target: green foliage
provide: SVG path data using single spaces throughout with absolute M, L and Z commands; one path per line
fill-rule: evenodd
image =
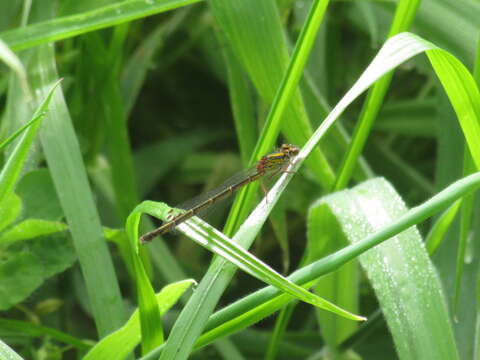
M 0 310 L 0 357 L 16 358 L 159 359 L 167 360 L 196 359 L 473 359 L 479 355 L 479 305 L 478 198 L 480 155 L 480 53 L 478 27 L 480 7 L 475 0 L 398 1 L 258 0 L 229 1 L 219 0 L 65 0 L 34 2 L 16 0 L 0 2 L 0 151 Z M 282 143 L 293 143 L 301 148 L 286 172 L 257 181 L 238 191 L 228 216 L 224 206 L 203 221 L 194 217 L 143 247 L 138 237 L 174 215 L 174 205 L 192 198 L 246 167 L 254 168 L 260 158 Z M 361 319 L 356 313 L 368 318 L 366 324 L 352 321 Z

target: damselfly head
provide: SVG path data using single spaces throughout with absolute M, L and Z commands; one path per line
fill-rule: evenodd
M 280 148 L 280 151 L 289 157 L 293 157 L 297 155 L 299 152 L 300 148 L 294 145 L 290 144 L 282 144 Z

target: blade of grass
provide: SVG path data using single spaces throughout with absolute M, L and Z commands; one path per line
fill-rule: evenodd
M 480 137 L 480 93 L 474 79 L 462 63 L 452 55 L 445 51 L 440 49 L 432 49 L 426 53 L 449 98 L 456 113 L 469 149 L 474 161 L 476 168 L 480 170 L 480 148 L 477 141 Z
M 0 174 L 0 202 L 4 201 L 6 197 L 10 195 L 13 191 L 14 187 L 17 182 L 31 145 L 36 135 L 38 129 L 41 123 L 39 120 L 45 116 L 55 90 L 61 81 L 57 81 L 53 86 L 51 86 L 49 91 L 45 93 L 45 97 L 33 115 L 32 120 L 26 125 L 30 125 L 28 129 L 24 132 L 22 137 L 7 160 Z
M 467 241 L 468 243 L 471 230 L 474 205 L 475 198 L 474 193 L 465 197 L 461 203 L 460 218 L 460 225 L 458 247 L 456 258 L 455 288 L 452 305 L 455 318 L 458 314 L 458 307 L 462 283 L 462 279 L 464 275 L 464 271 L 466 258 Z M 467 149 L 465 149 L 464 160 L 464 175 L 468 175 L 475 172 L 475 165 Z
M 430 255 L 434 253 L 445 237 L 447 232 L 456 216 L 461 204 L 461 201 L 457 201 L 448 208 L 435 222 L 427 236 L 425 241 L 427 249 Z
M 4 330 L 18 332 L 22 336 L 28 336 L 35 337 L 48 336 L 51 338 L 81 350 L 87 350 L 91 348 L 93 341 L 81 339 L 70 335 L 64 332 L 48 327 L 36 324 L 31 322 L 7 319 L 0 319 L 0 327 Z
M 154 57 L 163 47 L 165 42 L 172 33 L 178 29 L 190 12 L 191 7 L 186 7 L 175 12 L 166 22 L 159 25 L 148 35 L 127 61 L 122 71 L 121 86 L 122 97 L 124 102 L 125 114 L 130 114 L 143 84 Z
M 105 359 L 116 360 L 123 360 L 135 347 L 141 339 L 139 314 L 139 310 L 136 309 L 125 324 L 119 329 L 106 337 L 96 344 L 83 359 L 86 360 Z M 156 296 L 156 301 L 162 315 L 166 313 L 180 298 L 190 286 L 195 285 L 195 280 L 184 280 L 165 286 Z
M 416 228 L 412 227 L 359 256 L 359 260 L 373 286 L 395 343 L 399 358 L 404 359 L 417 359 L 430 358 L 450 360 L 457 359 L 458 355 L 453 334 L 453 328 L 448 314 L 446 302 L 438 274 L 434 268 L 423 245 L 422 240 Z M 333 237 L 339 235 L 354 244 L 359 240 L 387 226 L 407 212 L 406 206 L 398 194 L 388 182 L 380 177 L 360 184 L 352 189 L 335 193 L 319 200 L 316 206 L 325 209 L 330 215 L 323 229 Z M 441 337 L 442 343 L 436 340 Z
M 47 43 L 61 40 L 73 37 L 93 31 L 117 25 L 164 12 L 195 3 L 202 0 L 153 0 L 149 1 L 141 0 L 127 0 L 107 6 L 83 13 L 54 19 L 29 25 L 25 27 L 5 32 L 0 33 L 0 36 L 12 50 L 17 51 Z
M 57 193 L 71 231 L 76 251 L 78 255 L 86 285 L 88 297 L 99 335 L 102 337 L 119 327 L 123 322 L 125 314 L 116 277 L 111 258 L 104 240 L 102 230 L 91 192 L 77 139 L 74 132 L 66 104 L 62 94 L 57 92 L 52 99 L 52 110 L 40 134 L 41 142 Z M 55 58 L 51 45 L 36 49 L 33 66 L 38 77 L 32 80 L 32 87 L 39 89 L 39 94 L 44 94 L 45 90 L 54 79 L 58 77 L 55 64 Z M 50 18 L 53 4 L 45 3 L 33 5 L 40 19 Z
M 36 122 L 39 121 L 45 117 L 45 113 L 41 113 L 34 117 L 27 123 L 17 130 L 5 140 L 0 144 L 0 150 L 4 149 L 4 148 L 15 140 L 19 135 Z
M 27 100 L 31 100 L 31 91 L 28 82 L 26 70 L 20 60 L 0 37 L 0 59 L 9 67 L 13 70 L 19 80 Z
M 474 208 L 475 196 L 471 195 L 462 200 L 461 209 L 461 216 L 460 225 L 459 242 L 456 262 L 455 285 L 455 291 L 453 301 L 453 308 L 456 317 L 460 300 L 462 281 L 464 274 L 465 263 L 467 262 L 466 255 L 467 247 L 467 243 L 469 240 L 470 232 L 473 231 L 472 226 L 472 219 L 474 215 Z M 480 85 L 480 40 L 477 43 L 477 54 L 474 66 L 474 74 L 473 79 L 477 86 Z M 475 165 L 469 152 L 465 147 L 464 156 L 464 174 L 469 174 L 475 171 Z M 480 112 L 476 114 L 480 117 Z
M 141 202 L 131 213 L 127 218 L 125 227 L 128 237 L 131 257 L 134 265 L 138 304 L 140 321 L 142 353 L 144 354 L 163 343 L 164 339 L 160 310 L 158 306 L 154 291 L 146 272 L 139 253 L 138 238 L 138 230 L 142 213 L 147 212 L 150 208 L 149 202 Z
M 363 149 L 368 136 L 379 111 L 393 76 L 393 72 L 387 74 L 375 84 L 373 88 L 369 91 L 360 115 L 357 126 L 352 137 L 352 142 L 346 154 L 335 183 L 334 190 L 342 189 L 347 186 L 359 157 Z M 398 4 L 388 37 L 391 37 L 401 32 L 408 30 L 413 20 L 420 2 L 419 0 L 401 0 Z
M 231 104 L 242 162 L 246 168 L 249 162 L 249 158 L 255 146 L 255 142 L 258 137 L 257 125 L 255 115 L 255 108 L 253 103 L 251 87 L 245 75 L 241 66 L 229 47 L 226 47 L 223 53 L 227 67 L 229 93 Z
M 113 187 L 115 192 L 116 205 L 120 220 L 122 224 L 130 212 L 138 202 L 137 188 L 135 179 L 133 162 L 128 132 L 128 125 L 123 106 L 123 101 L 117 79 L 118 74 L 115 69 L 119 70 L 119 63 L 122 56 L 120 49 L 117 48 L 115 61 L 111 62 L 107 62 L 103 65 L 105 73 L 109 74 L 105 80 L 100 92 L 103 99 L 104 106 L 102 108 L 105 124 L 105 130 L 108 135 L 108 141 L 106 141 L 107 153 L 111 170 Z
M 285 332 L 294 310 L 297 304 L 297 301 L 294 301 L 282 309 L 281 310 L 276 320 L 274 329 L 270 339 L 265 357 L 265 360 L 275 360 L 277 356 L 279 350 L 279 346 L 283 339 Z M 196 347 L 203 339 L 201 336 L 196 344 Z

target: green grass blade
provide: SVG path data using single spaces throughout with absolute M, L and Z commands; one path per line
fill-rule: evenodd
M 309 209 L 307 223 L 307 241 L 306 259 L 305 263 L 310 263 L 336 251 L 349 244 L 344 235 L 334 226 L 335 221 L 330 212 L 320 200 L 313 203 Z M 359 272 L 357 261 L 352 261 L 333 273 L 328 274 L 320 278 L 314 287 L 315 293 L 335 303 L 341 304 L 342 308 L 346 308 L 353 312 L 358 312 L 359 306 L 358 302 L 359 292 L 358 286 Z M 357 330 L 357 324 L 350 322 L 343 321 L 343 319 L 333 317 L 328 313 L 316 311 L 317 318 L 322 327 L 322 335 L 327 345 L 332 349 L 334 349 Z
M 360 256 L 359 259 L 374 289 L 396 345 L 397 352 L 402 359 L 421 359 L 425 358 L 446 359 L 458 359 L 454 337 L 440 280 L 426 252 L 421 238 L 416 228 L 410 228 Z M 325 231 L 332 236 L 338 236 L 340 230 L 350 243 L 354 244 L 361 239 L 387 226 L 407 212 L 406 208 L 400 197 L 388 182 L 382 179 L 373 179 L 359 185 L 352 189 L 332 194 L 320 200 L 334 218 L 330 222 L 330 226 L 325 226 Z M 441 343 L 436 340 L 442 338 Z
M 39 114 L 33 118 L 27 123 L 17 130 L 5 140 L 0 144 L 0 150 L 5 148 L 5 147 L 11 143 L 25 130 L 36 122 L 42 119 L 46 115 L 43 113 Z
M 335 184 L 335 190 L 339 190 L 347 186 L 366 141 L 382 104 L 394 73 L 389 73 L 379 80 L 369 92 L 366 99 L 359 119 L 358 124 L 352 137 L 352 142 L 346 154 Z M 401 32 L 408 30 L 413 20 L 420 2 L 419 0 L 401 0 L 398 4 L 393 22 L 388 36 L 391 37 Z
M 152 0 L 147 2 L 143 0 L 127 0 L 83 13 L 54 19 L 13 30 L 1 33 L 0 36 L 12 50 L 18 51 L 42 44 L 61 40 L 73 37 L 93 31 L 121 24 L 188 5 L 201 1 L 202 0 Z
M 0 58 L 6 65 L 12 69 L 18 78 L 24 92 L 26 98 L 31 100 L 31 91 L 28 82 L 26 70 L 20 60 L 0 37 Z
M 227 68 L 228 82 L 229 92 L 231 104 L 240 151 L 242 161 L 243 165 L 248 167 L 249 159 L 254 149 L 256 141 L 258 137 L 257 124 L 255 116 L 255 110 L 253 102 L 253 93 L 249 82 L 245 75 L 241 66 L 230 49 L 226 48 L 223 52 Z
M 144 267 L 139 252 L 138 230 L 142 213 L 149 213 L 152 207 L 149 202 L 143 202 L 136 207 L 127 218 L 125 226 L 128 237 L 130 252 L 135 272 L 135 281 L 136 285 L 140 320 L 142 345 L 142 353 L 145 354 L 163 343 L 164 339 L 161 318 L 161 313 L 157 303 L 154 291 Z
M 26 240 L 33 239 L 37 237 L 44 236 L 67 230 L 68 229 L 67 225 L 61 222 L 50 221 L 39 219 L 27 219 L 15 225 L 7 231 L 0 234 L 0 244 L 11 243 Z
M 93 342 L 88 340 L 81 339 L 70 335 L 64 332 L 48 327 L 36 324 L 31 322 L 7 319 L 0 319 L 0 326 L 2 330 L 6 330 L 14 332 L 18 332 L 19 336 L 28 336 L 35 337 L 48 336 L 55 340 L 82 350 L 87 350 L 91 348 Z
M 166 23 L 162 23 L 155 28 L 143 41 L 133 54 L 128 58 L 122 71 L 121 86 L 122 97 L 125 103 L 124 106 L 127 116 L 129 115 L 136 101 L 155 55 L 162 49 L 169 36 L 177 30 L 185 19 L 192 7 L 186 7 L 175 12 L 172 16 Z
M 82 360 L 106 359 L 117 360 L 123 360 L 129 353 L 133 351 L 135 347 L 141 340 L 139 310 L 136 309 L 125 324 L 119 329 L 106 337 L 96 344 Z M 184 280 L 179 282 L 170 284 L 163 288 L 156 296 L 157 306 L 159 307 L 161 315 L 165 314 L 191 286 L 195 284 L 195 280 Z
M 474 193 L 465 197 L 462 202 L 461 205 L 460 229 L 459 234 L 458 248 L 456 260 L 455 287 L 455 291 L 453 295 L 453 310 L 456 317 L 457 315 L 462 283 L 462 279 L 464 276 L 465 263 L 469 263 L 466 256 L 467 246 L 472 228 L 473 214 L 475 198 Z M 467 149 L 465 149 L 464 160 L 464 175 L 469 175 L 475 171 L 475 165 Z
M 34 122 L 24 133 L 22 137 L 9 157 L 5 165 L 0 173 L 0 202 L 3 202 L 7 196 L 11 194 L 17 181 L 31 145 L 36 135 L 38 129 L 41 123 L 39 120 L 44 117 L 52 99 L 55 90 L 61 81 L 57 81 L 52 87 L 51 85 L 49 92 L 45 94 L 46 96 L 35 112 L 30 123 Z
M 92 311 L 100 336 L 104 336 L 117 328 L 123 323 L 124 315 L 119 288 L 112 262 L 104 239 L 102 230 L 86 174 L 78 143 L 63 96 L 57 93 L 52 100 L 52 111 L 49 115 L 40 134 L 41 142 L 59 199 L 68 222 L 82 270 Z M 32 82 L 32 86 L 39 89 L 43 93 L 57 76 L 53 51 L 51 47 L 38 49 L 35 66 L 41 77 Z M 47 11 L 48 7 L 42 7 L 42 11 Z
M 480 169 L 480 148 L 477 141 L 480 137 L 480 93 L 473 77 L 462 63 L 452 55 L 445 51 L 440 49 L 432 49 L 426 53 L 449 98 L 456 113 L 470 152 L 477 169 Z
M 445 236 L 457 214 L 461 204 L 461 201 L 458 201 L 453 204 L 436 220 L 427 236 L 425 241 L 427 249 L 430 255 L 434 253 L 445 237 Z
M 275 360 L 277 356 L 279 349 L 281 343 L 285 334 L 286 329 L 295 309 L 298 302 L 294 301 L 280 311 L 276 320 L 274 328 L 270 339 L 265 357 L 265 360 Z M 196 345 L 202 346 L 200 344 L 204 338 L 204 335 L 202 335 Z

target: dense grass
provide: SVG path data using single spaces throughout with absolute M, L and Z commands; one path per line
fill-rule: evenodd
M 478 359 L 478 203 L 474 192 L 480 185 L 480 48 L 478 24 L 480 5 L 473 0 L 461 0 L 454 7 L 449 0 L 354 1 L 302 0 L 205 0 L 45 1 L 23 2 L 19 0 L 0 3 L 0 37 L 2 126 L 0 131 L 3 165 L 0 175 L 0 311 L 0 356 L 12 358 L 161 359 Z M 220 183 L 234 173 L 250 166 L 282 143 L 296 144 L 302 149 L 285 174 L 263 180 L 270 190 L 265 197 L 258 181 L 239 191 L 229 211 L 223 206 L 203 222 L 197 218 L 144 246 L 137 238 L 167 218 L 172 207 Z

